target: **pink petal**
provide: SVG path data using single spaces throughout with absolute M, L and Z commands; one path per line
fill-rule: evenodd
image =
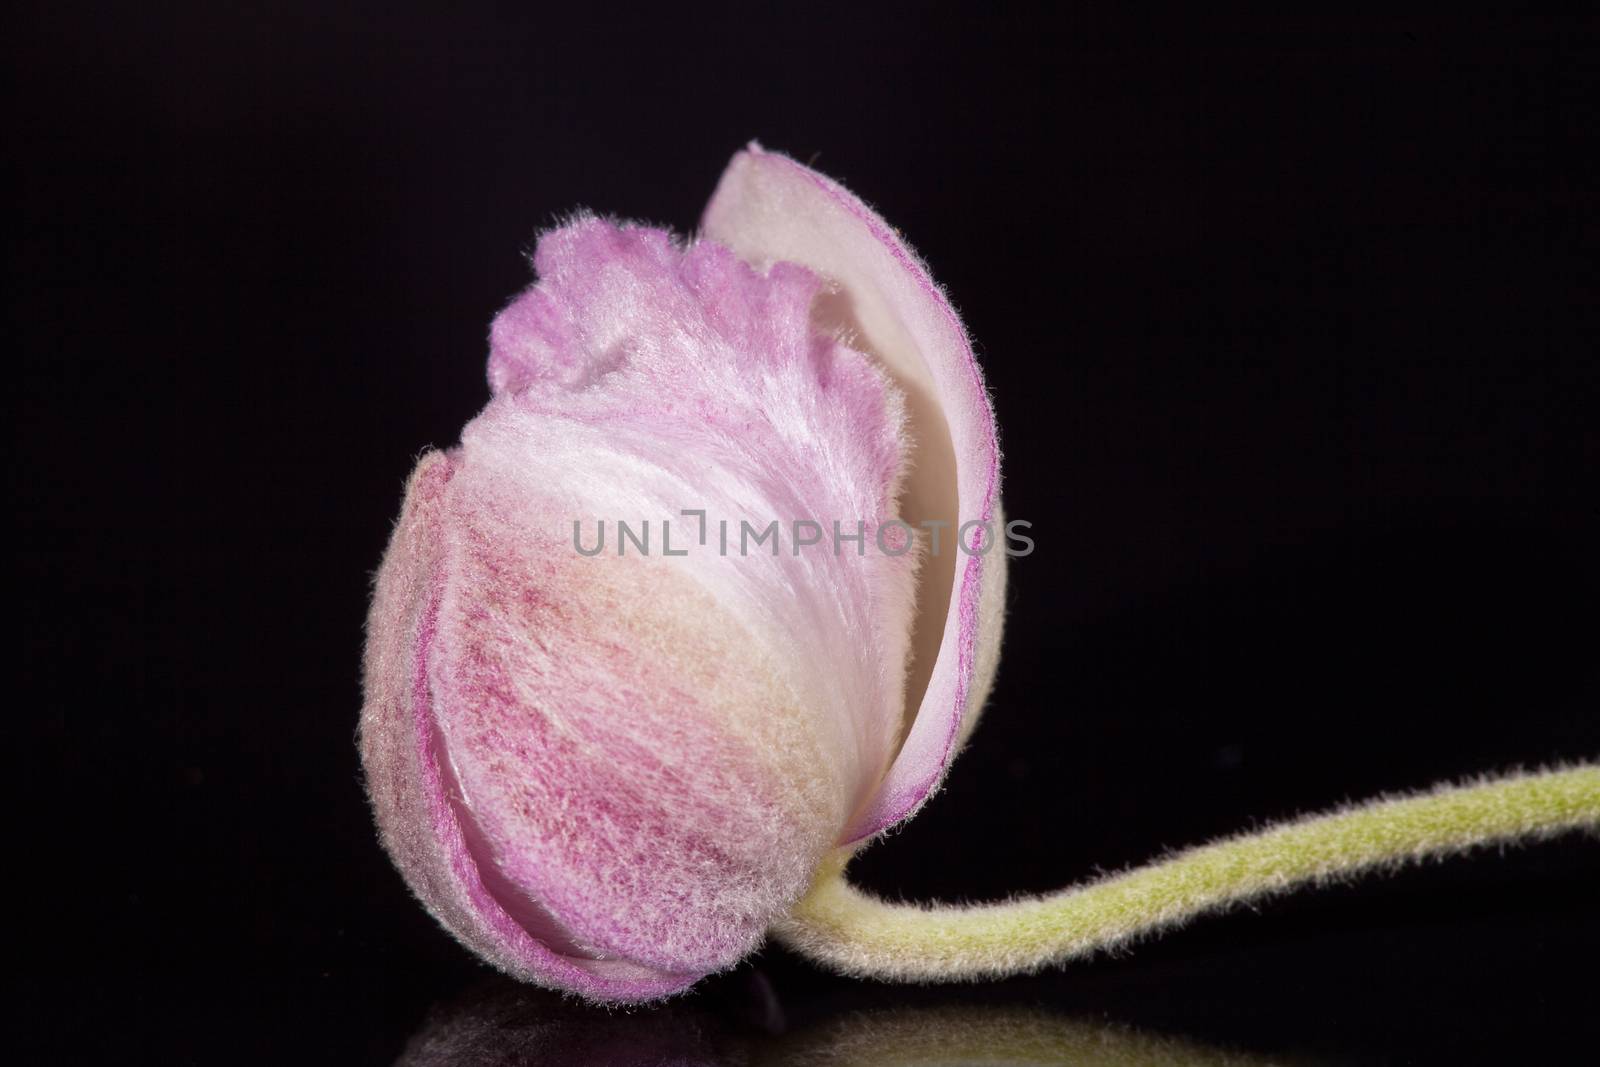
M 903 465 L 900 398 L 869 360 L 812 327 L 817 278 L 792 264 L 757 272 L 711 241 L 681 249 L 663 232 L 586 218 L 545 236 L 535 258 L 541 281 L 507 308 L 493 327 L 490 381 L 496 395 L 449 455 L 423 459 L 381 573 L 371 617 L 362 740 L 376 816 L 397 865 L 431 912 L 464 943 L 512 974 L 605 1001 L 664 995 L 745 956 L 805 890 L 819 862 L 872 791 L 898 740 L 915 559 L 845 551 L 722 556 L 715 540 L 685 557 L 663 557 L 659 522 L 691 507 L 737 523 L 860 517 L 873 528 L 891 515 Z M 652 519 L 656 554 L 581 556 L 573 545 L 573 525 Z M 672 525 L 678 549 L 695 545 L 693 519 Z
M 686 988 L 702 975 L 676 974 L 627 963 L 566 954 L 550 946 L 570 940 L 552 918 L 532 931 L 526 916 L 515 918 L 489 888 L 461 817 L 459 792 L 441 749 L 427 666 L 437 634 L 442 585 L 440 564 L 447 540 L 443 527 L 451 464 L 443 454 L 426 455 L 412 477 L 403 510 L 378 578 L 369 622 L 365 669 L 367 695 L 361 722 L 361 745 L 369 793 L 384 843 L 407 882 L 432 915 L 471 949 L 512 975 L 608 1001 L 652 1000 Z
M 952 553 L 948 537 L 967 521 L 987 522 L 999 534 L 999 452 L 993 413 L 974 354 L 959 319 L 919 259 L 878 215 L 838 184 L 788 158 L 753 145 L 733 158 L 706 210 L 701 230 L 756 266 L 782 261 L 799 263 L 839 287 L 820 309 L 830 320 L 853 330 L 852 346 L 875 356 L 905 393 L 915 451 L 900 512 L 913 526 L 926 518 L 950 521 L 940 559 L 925 559 L 918 592 L 919 620 L 907 706 L 914 709 L 900 751 L 875 794 L 849 827 L 844 841 L 864 838 L 910 815 L 935 789 L 976 718 L 994 673 L 1003 614 L 1005 553 L 997 548 L 981 556 Z

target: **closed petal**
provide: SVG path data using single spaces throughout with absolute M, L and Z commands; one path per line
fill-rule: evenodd
M 496 395 L 450 453 L 423 461 L 381 575 L 371 617 L 363 746 L 378 821 L 399 868 L 436 917 L 461 940 L 511 973 L 605 1000 L 638 999 L 670 991 L 743 958 L 807 888 L 821 858 L 868 799 L 897 744 L 916 557 L 791 546 L 794 518 L 876 531 L 892 513 L 903 465 L 901 396 L 877 367 L 811 322 L 820 281 L 794 264 L 756 270 L 711 241 L 684 248 L 659 231 L 583 218 L 543 238 L 536 259 L 541 281 L 509 306 L 493 327 L 490 378 Z M 748 548 L 746 532 L 777 522 L 783 540 Z M 623 521 L 651 548 L 623 547 Z M 610 532 L 599 555 L 582 553 L 603 527 Z
M 912 657 L 907 682 L 903 742 L 872 798 L 854 817 L 843 841 L 859 840 L 909 816 L 932 793 L 974 723 L 994 675 L 1003 618 L 1005 567 L 999 500 L 999 450 L 992 407 L 973 350 L 958 316 L 921 261 L 885 221 L 837 183 L 781 155 L 753 146 L 733 158 L 704 214 L 701 231 L 757 266 L 783 261 L 801 264 L 833 287 L 815 309 L 820 321 L 847 337 L 851 346 L 874 357 L 904 393 L 912 454 L 898 511 L 907 523 L 942 522 L 940 553 L 924 557 L 919 581 Z M 988 551 L 969 555 L 953 546 L 954 538 L 965 528 L 968 545 L 982 536 L 986 527 Z
M 411 478 L 401 515 L 376 583 L 364 665 L 366 696 L 359 732 L 369 795 L 384 844 L 414 893 L 433 916 L 467 946 L 508 973 L 539 984 L 572 990 L 596 999 L 623 1002 L 655 999 L 684 989 L 702 975 L 678 974 L 617 960 L 601 960 L 574 950 L 569 932 L 530 902 L 497 894 L 496 873 L 481 864 L 471 820 L 463 819 L 461 795 L 443 745 L 429 675 L 443 589 L 441 563 L 448 541 L 445 525 L 451 466 L 448 457 L 436 452 L 425 455 Z

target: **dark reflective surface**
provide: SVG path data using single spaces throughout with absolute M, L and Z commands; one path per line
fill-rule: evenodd
M 792 1027 L 763 972 L 752 970 L 722 990 L 722 995 L 640 1013 L 602 1013 L 547 994 L 499 981 L 485 983 L 433 1012 L 396 1062 L 397 1067 L 510 1067 L 514 1065 L 567 1064 L 601 1067 L 784 1067 L 836 1065 L 840 1067 L 1031 1065 L 1239 1065 L 1298 1062 L 1231 1051 L 1095 1020 L 1078 1019 L 1044 1007 L 1020 1005 L 982 1007 L 959 1003 L 911 1008 L 880 1008 L 842 1012 L 799 1027 Z

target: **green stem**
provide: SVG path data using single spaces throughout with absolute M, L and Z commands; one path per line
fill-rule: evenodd
M 1048 895 L 966 907 L 889 903 L 856 890 L 843 877 L 848 854 L 836 854 L 824 866 L 810 891 L 773 930 L 780 939 L 803 954 L 840 971 L 858 976 L 921 981 L 977 979 L 1037 970 L 1263 896 L 1487 845 L 1544 838 L 1568 831 L 1600 826 L 1600 766 L 1590 764 L 1441 787 L 1426 793 L 1389 798 L 1297 820 L 1194 848 L 1144 867 Z

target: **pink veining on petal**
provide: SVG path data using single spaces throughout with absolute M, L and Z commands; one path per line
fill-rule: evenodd
M 680 974 L 657 972 L 625 962 L 601 960 L 573 948 L 571 939 L 552 916 L 531 931 L 527 914 L 514 918 L 504 901 L 485 886 L 486 869 L 468 840 L 468 832 L 447 764 L 440 760 L 440 735 L 434 719 L 427 662 L 433 646 L 439 602 L 433 597 L 417 641 L 414 698 L 416 741 L 435 835 L 448 846 L 451 869 L 479 913 L 497 937 L 497 947 L 510 956 L 513 971 L 599 997 L 629 1001 L 654 999 L 686 988 L 703 976 L 698 971 Z M 557 949 L 568 948 L 572 955 Z
M 369 636 L 367 680 L 368 698 L 362 720 L 362 751 L 375 813 L 392 857 L 428 910 L 480 954 L 516 976 L 576 991 L 597 999 L 626 1002 L 655 999 L 688 987 L 700 975 L 657 972 L 621 962 L 569 957 L 541 942 L 508 915 L 484 885 L 479 860 L 469 845 L 450 795 L 448 768 L 441 764 L 428 664 L 437 633 L 440 576 L 437 565 L 442 501 L 452 474 L 449 458 L 437 453 L 424 458 L 412 480 L 404 511 L 379 578 Z

